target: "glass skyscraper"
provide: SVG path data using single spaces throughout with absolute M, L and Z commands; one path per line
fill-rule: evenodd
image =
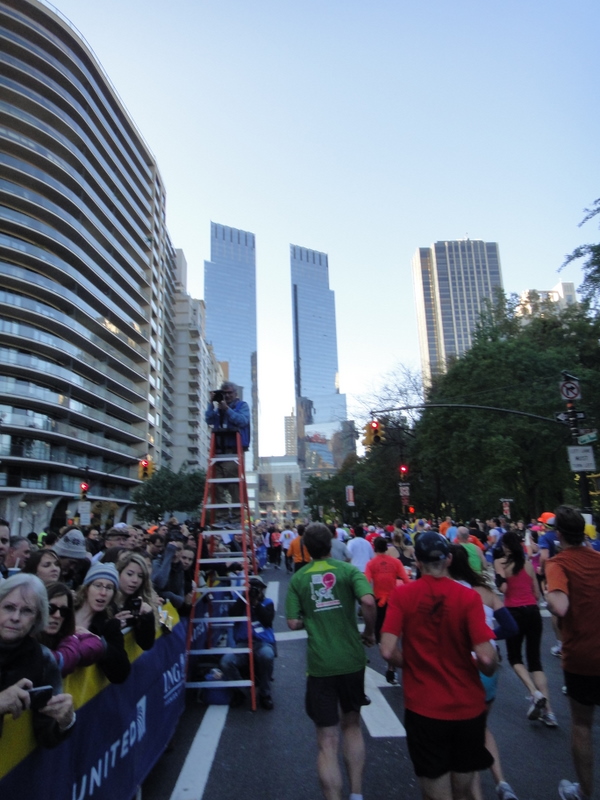
M 290 245 L 292 296 L 294 367 L 298 445 L 298 460 L 301 467 L 307 469 L 334 469 L 339 467 L 346 454 L 354 450 L 354 438 L 349 436 L 345 395 L 339 392 L 338 360 L 334 293 L 329 287 L 328 260 L 327 254 L 297 246 Z
M 251 445 L 252 463 L 246 465 L 256 471 L 258 467 L 258 414 L 257 347 L 256 282 L 255 234 L 211 222 L 211 261 L 205 261 L 206 339 L 212 344 L 218 362 L 228 362 L 228 378 L 240 387 L 240 396 L 249 404 L 251 411 Z
M 418 249 L 413 259 L 413 271 L 423 379 L 425 383 L 430 383 L 433 376 L 445 370 L 448 360 L 461 355 L 471 347 L 473 334 L 485 301 L 492 298 L 495 289 L 503 289 L 499 251 L 497 243 L 466 239 L 453 241 L 438 241 L 430 247 Z

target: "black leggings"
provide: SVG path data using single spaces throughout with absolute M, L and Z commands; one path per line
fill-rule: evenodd
M 529 672 L 543 672 L 540 653 L 543 625 L 541 615 L 537 605 L 516 607 L 507 607 L 519 627 L 519 632 L 516 636 L 506 639 L 508 661 L 513 667 L 517 664 L 523 664 L 522 653 L 522 645 L 525 638 L 527 666 Z

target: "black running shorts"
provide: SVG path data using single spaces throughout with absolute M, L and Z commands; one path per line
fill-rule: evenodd
M 364 669 L 357 672 L 348 674 L 323 677 L 308 676 L 306 685 L 305 706 L 307 714 L 317 727 L 327 727 L 336 725 L 340 722 L 339 707 L 344 714 L 353 711 L 359 712 L 365 703 L 364 684 Z
M 587 676 L 564 671 L 564 678 L 568 697 L 573 699 L 583 705 L 591 706 L 596 705 L 600 705 L 600 676 Z
M 467 773 L 485 770 L 493 764 L 493 758 L 485 746 L 486 712 L 475 718 L 464 720 L 441 720 L 425 717 L 407 709 L 405 713 L 405 723 L 408 750 L 417 776 L 432 779 L 436 779 L 449 772 Z

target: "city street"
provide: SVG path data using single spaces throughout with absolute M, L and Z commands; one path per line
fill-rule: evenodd
M 277 604 L 276 629 L 278 636 L 278 651 L 273 688 L 275 710 L 251 712 L 249 706 L 233 709 L 223 706 L 206 707 L 196 702 L 195 692 L 188 692 L 186 709 L 173 742 L 142 787 L 142 800 L 200 800 L 205 797 L 226 800 L 263 800 L 267 798 L 291 800 L 316 799 L 321 797 L 315 766 L 316 750 L 314 730 L 303 709 L 305 654 L 305 640 L 287 630 L 284 614 L 284 601 L 288 577 L 284 571 L 269 570 L 262 574 L 269 583 L 269 594 Z M 526 720 L 527 702 L 524 689 L 506 662 L 504 646 L 498 699 L 491 713 L 491 726 L 499 745 L 505 774 L 520 800 L 538 800 L 558 797 L 557 786 L 561 778 L 574 779 L 569 752 L 568 705 L 562 691 L 560 661 L 549 653 L 554 642 L 548 612 L 543 612 L 544 618 L 543 664 L 549 680 L 551 701 L 561 728 L 553 729 Z M 402 689 L 386 685 L 383 675 L 386 666 L 374 647 L 369 653 L 370 662 L 367 674 L 367 693 L 373 702 L 363 710 L 367 755 L 364 785 L 364 799 L 394 798 L 417 800 L 420 796 L 404 740 Z M 492 780 L 486 773 L 483 777 L 484 796 L 490 800 L 496 797 Z

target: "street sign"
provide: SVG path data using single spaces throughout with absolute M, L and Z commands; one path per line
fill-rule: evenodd
M 91 501 L 81 501 L 78 503 L 79 521 L 79 525 L 91 525 Z
M 555 412 L 555 419 L 560 422 L 567 423 L 569 422 L 569 417 L 567 412 Z M 586 417 L 585 411 L 584 413 L 580 411 L 576 412 L 576 419 L 585 419 Z
M 576 472 L 583 472 L 588 471 L 595 472 L 596 468 L 593 447 L 577 446 L 567 446 L 571 471 Z
M 355 506 L 354 495 L 354 487 L 351 485 L 345 486 L 346 500 L 347 505 L 352 507 Z
M 400 483 L 398 484 L 399 488 L 399 492 L 401 497 L 409 497 L 410 493 L 410 484 L 406 483 Z
M 585 445 L 597 441 L 597 431 L 591 431 L 578 436 L 578 441 L 579 445 Z
M 580 383 L 574 379 L 568 379 L 559 383 L 561 397 L 567 401 L 571 401 L 581 399 Z

